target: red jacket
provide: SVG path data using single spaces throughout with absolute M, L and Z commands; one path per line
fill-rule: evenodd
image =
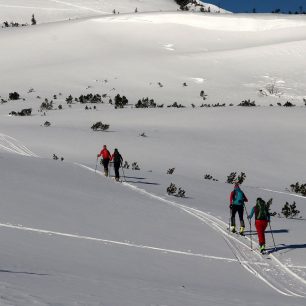
M 98 156 L 99 157 L 103 156 L 101 157 L 104 159 L 111 159 L 111 155 L 109 151 L 106 149 L 102 149 Z

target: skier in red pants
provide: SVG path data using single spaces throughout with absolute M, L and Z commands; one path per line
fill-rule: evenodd
M 269 222 L 270 222 L 270 216 L 268 208 L 265 202 L 261 198 L 257 198 L 256 203 L 256 204 L 252 209 L 250 214 L 247 218 L 251 220 L 255 212 L 255 226 L 257 231 L 259 244 L 260 248 L 260 252 L 263 253 L 265 252 L 265 231 Z

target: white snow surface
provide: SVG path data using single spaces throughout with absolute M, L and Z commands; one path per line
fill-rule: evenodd
M 18 91 L 23 99 L 0 104 L 0 259 L 0 306 L 49 305 L 55 306 L 112 305 L 136 306 L 251 305 L 304 305 L 306 294 L 305 198 L 286 190 L 292 182 L 306 182 L 303 162 L 306 151 L 305 140 L 305 63 L 306 20 L 305 16 L 213 14 L 172 12 L 139 13 L 101 16 L 115 8 L 113 1 L 0 1 L 0 15 L 25 18 L 35 12 L 22 6 L 36 7 L 45 20 L 55 23 L 19 28 L 0 29 L 0 99 L 7 100 L 9 92 Z M 252 222 L 252 235 L 248 224 L 245 238 L 228 233 L 228 201 L 232 186 L 224 183 L 230 171 L 245 171 L 248 177 L 242 187 L 249 199 L 248 212 L 259 195 L 266 200 L 273 198 L 272 210 L 280 212 L 285 202 L 296 202 L 302 218 L 288 219 L 273 217 L 271 223 L 277 249 L 267 258 L 258 254 L 257 236 Z M 101 166 L 96 167 L 96 156 L 104 143 L 112 150 L 117 147 L 126 161 L 139 163 L 141 170 L 125 169 L 122 184 L 103 176 Z M 134 11 L 136 6 L 141 11 L 177 10 L 174 1 L 131 1 L 117 1 L 120 12 Z M 64 100 L 70 93 L 75 97 L 88 93 L 105 94 L 104 103 L 96 105 L 97 109 L 84 110 L 85 104 L 73 103 L 70 108 Z M 140 98 L 147 96 L 167 105 L 176 101 L 187 108 L 137 109 L 131 106 Z M 116 109 L 107 102 L 118 93 L 127 96 L 130 104 L 124 109 Z M 172 182 L 186 190 L 186 198 L 170 197 L 165 190 Z M 111 125 L 107 132 L 93 132 L 89 127 L 98 120 Z M 54 100 L 54 109 L 43 114 L 38 109 L 45 98 Z M 28 117 L 8 116 L 10 112 L 32 107 L 32 115 Z M 233 107 L 199 108 L 200 103 L 234 103 Z M 244 108 L 235 106 L 244 99 L 256 100 L 257 107 Z M 266 92 L 271 83 L 277 90 L 272 94 L 259 96 L 259 88 Z M 273 250 L 272 236 L 269 227 L 266 236 L 268 249 Z M 275 106 L 288 100 L 298 106 L 291 108 Z M 219 182 L 203 180 L 205 173 L 212 174 Z M 53 154 L 64 157 L 64 161 L 51 160 Z M 205 101 L 199 96 L 202 89 L 208 96 Z M 173 166 L 176 170 L 172 176 L 165 173 Z M 60 22 L 53 21 L 82 17 L 87 18 Z M 45 121 L 52 122 L 50 127 L 42 127 Z

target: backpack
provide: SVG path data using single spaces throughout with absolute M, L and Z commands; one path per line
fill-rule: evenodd
M 265 202 L 263 200 L 259 199 L 260 200 L 257 200 L 255 212 L 255 216 L 257 220 L 268 220 L 268 209 Z
M 233 203 L 236 205 L 242 205 L 244 202 L 244 194 L 241 189 L 236 189 L 234 190 L 234 194 Z
M 114 152 L 113 159 L 114 163 L 121 163 L 122 158 L 119 152 Z

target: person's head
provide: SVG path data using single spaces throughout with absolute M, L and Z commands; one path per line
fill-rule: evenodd
M 103 145 L 103 148 L 106 149 L 108 147 L 105 145 Z
M 118 149 L 116 148 L 115 147 L 114 152 L 118 153 Z
M 260 205 L 263 201 L 263 199 L 259 197 L 256 199 L 256 204 Z

